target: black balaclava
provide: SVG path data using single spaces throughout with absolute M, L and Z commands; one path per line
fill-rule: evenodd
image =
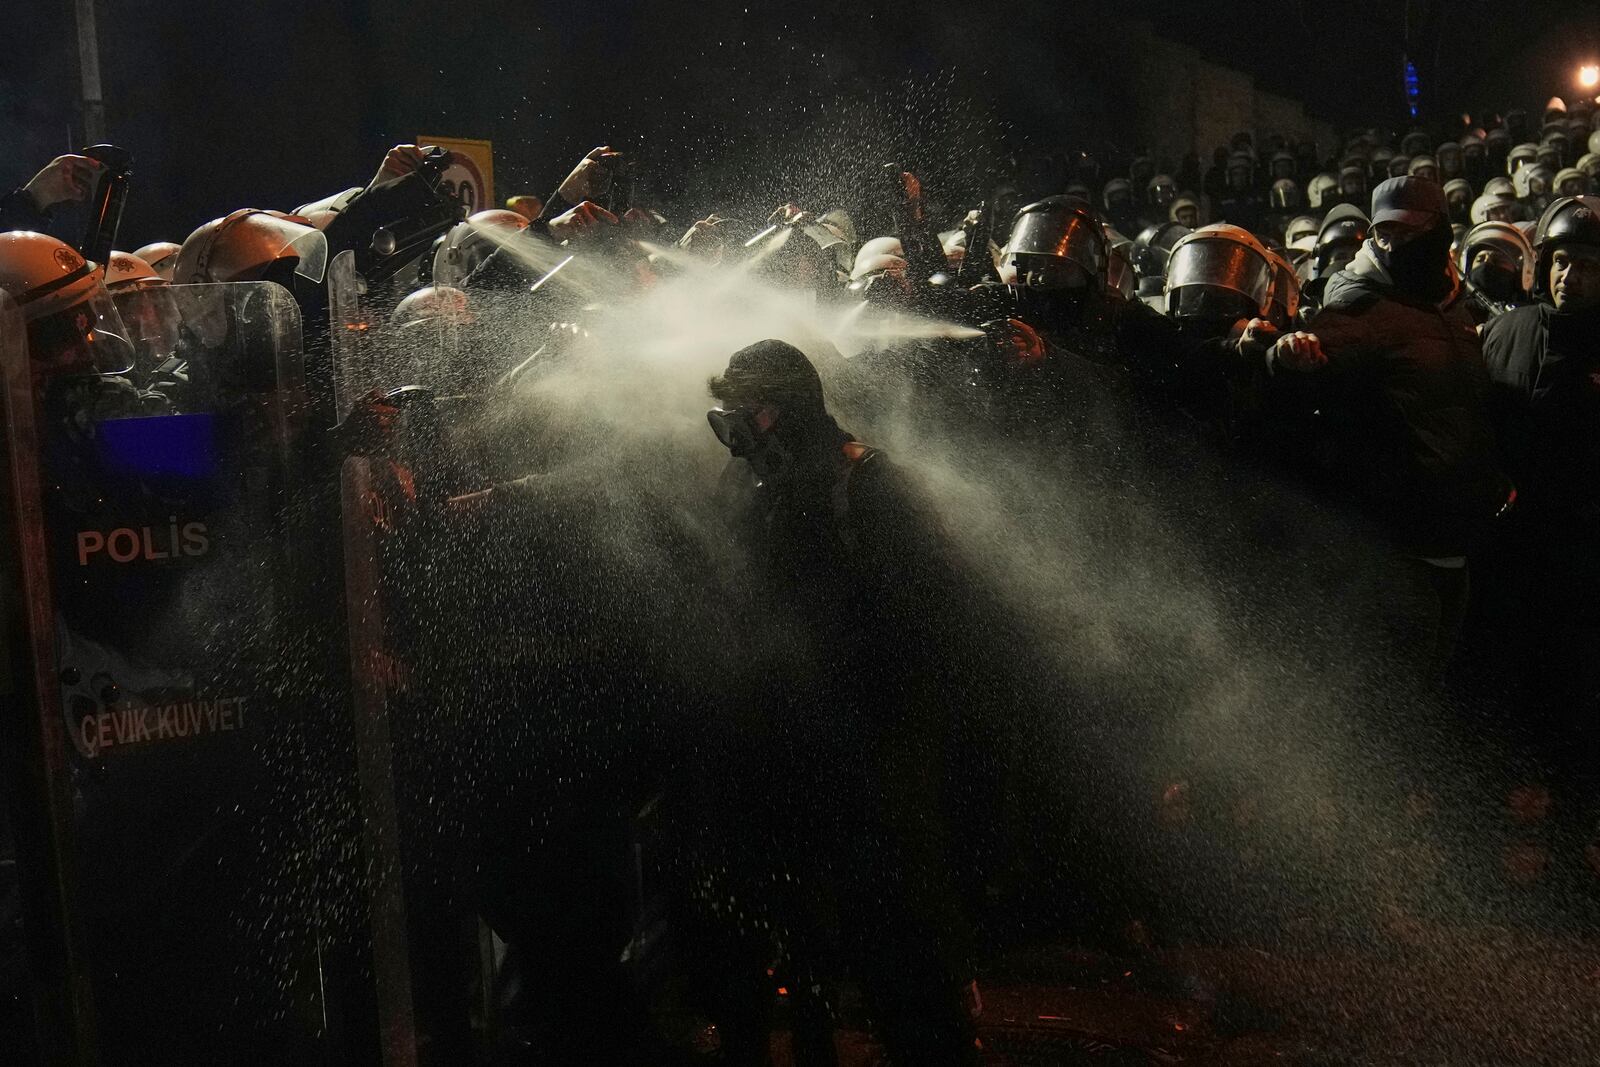
M 1472 267 L 1468 277 L 1474 287 L 1492 300 L 1501 303 L 1508 303 L 1517 299 L 1521 294 L 1521 282 L 1520 271 L 1491 260 Z
M 1399 248 L 1386 251 L 1373 242 L 1372 249 L 1375 256 L 1388 272 L 1396 288 L 1405 294 L 1434 303 L 1442 300 L 1449 295 L 1452 283 L 1449 268 L 1449 254 L 1454 235 L 1447 218 L 1441 216 L 1433 227 Z

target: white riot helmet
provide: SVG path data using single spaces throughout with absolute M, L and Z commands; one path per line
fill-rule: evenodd
M 1555 176 L 1553 184 L 1552 195 L 1562 197 L 1588 195 L 1593 184 L 1589 174 L 1575 166 L 1561 169 Z
M 160 241 L 147 244 L 135 250 L 133 254 L 151 265 L 159 276 L 170 283 L 178 252 L 182 249 L 178 243 L 167 241 Z
M 1486 180 L 1482 190 L 1483 195 L 1505 198 L 1514 198 L 1516 194 L 1514 185 L 1509 177 L 1503 176 L 1497 176 Z
M 114 293 L 136 290 L 167 283 L 150 264 L 136 255 L 120 251 L 112 251 L 109 256 L 103 283 L 108 292 Z
M 1506 159 L 1507 175 L 1514 175 L 1518 170 L 1535 163 L 1538 155 L 1538 146 L 1532 143 L 1525 143 L 1514 146 L 1509 152 Z
M 1458 266 L 1463 277 L 1471 275 L 1473 261 L 1481 250 L 1490 249 L 1504 254 L 1517 267 L 1521 290 L 1525 293 L 1531 291 L 1535 278 L 1536 257 L 1529 239 L 1519 226 L 1507 222 L 1489 221 L 1473 227 L 1461 242 Z
M 1169 261 L 1166 279 L 1167 313 L 1178 318 L 1222 316 L 1266 316 L 1270 309 L 1270 300 L 1275 274 L 1270 252 L 1254 236 L 1240 227 L 1219 223 L 1203 227 L 1177 241 Z
M 1519 220 L 1524 213 L 1521 204 L 1517 200 L 1488 194 L 1476 198 L 1471 208 L 1470 219 L 1475 226 L 1492 221 L 1510 223 Z
M 1526 200 L 1550 194 L 1553 175 L 1549 168 L 1540 163 L 1520 168 L 1512 176 L 1512 181 L 1518 200 Z
M 267 277 L 281 266 L 314 283 L 321 283 L 327 260 L 327 244 L 325 236 L 305 219 L 279 212 L 256 209 L 242 209 L 202 225 L 185 240 L 176 260 L 172 279 L 176 284 L 288 279 Z
M 1319 230 L 1318 222 L 1311 216 L 1307 215 L 1300 215 L 1290 220 L 1286 227 L 1284 237 L 1286 247 L 1297 248 L 1296 242 L 1309 238 L 1313 242 Z
M 134 351 L 112 299 L 102 283 L 100 269 L 67 244 L 51 236 L 29 231 L 0 232 L 0 287 L 19 308 L 27 327 L 30 365 L 37 377 L 49 377 L 66 374 L 122 374 L 134 364 Z
M 862 244 L 856 255 L 850 274 L 850 281 L 858 281 L 870 275 L 886 272 L 904 274 L 909 267 L 900 238 L 885 236 L 871 239 Z
M 441 240 L 433 258 L 431 278 L 435 286 L 460 287 L 471 273 L 500 247 L 497 237 L 504 239 L 519 234 L 529 226 L 529 220 L 517 212 L 501 208 L 477 212 L 451 229 Z
M 1308 205 L 1314 210 L 1323 210 L 1327 205 L 1330 198 L 1337 195 L 1340 187 L 1339 179 L 1335 175 L 1324 172 L 1318 174 L 1311 179 L 1307 187 L 1307 197 Z

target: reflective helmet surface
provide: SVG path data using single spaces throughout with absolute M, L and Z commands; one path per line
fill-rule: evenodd
M 163 279 L 170 281 L 176 261 L 176 257 L 181 248 L 178 243 L 167 241 L 159 241 L 147 244 L 135 250 L 133 254 L 149 263 Z
M 87 261 L 72 247 L 51 236 L 29 231 L 0 232 L 0 290 L 5 292 L 20 311 L 27 328 L 30 367 L 36 375 L 73 374 L 122 374 L 132 368 L 135 354 L 113 300 L 102 283 L 99 266 Z
M 1534 251 L 1523 231 L 1514 224 L 1491 221 L 1473 227 L 1461 242 L 1458 264 L 1462 276 L 1470 274 L 1473 259 L 1481 249 L 1490 248 L 1505 254 L 1517 266 L 1523 292 L 1532 291 L 1536 262 Z
M 143 288 L 166 283 L 148 262 L 130 253 L 114 250 L 109 257 L 104 282 L 106 289 L 111 292 Z
M 1179 291 L 1190 287 L 1235 294 L 1256 314 L 1267 314 L 1275 272 L 1270 253 L 1249 231 L 1227 224 L 1213 224 L 1199 229 L 1181 238 L 1174 247 L 1169 261 L 1166 282 L 1169 314 L 1183 314 L 1184 304 Z
M 243 209 L 201 225 L 184 242 L 174 264 L 173 281 L 178 284 L 261 280 L 277 263 L 294 260 L 294 272 L 316 283 L 321 281 L 327 263 L 327 241 L 321 232 L 302 219 L 279 212 L 251 209 Z
M 1552 256 L 1556 249 L 1565 245 L 1578 244 L 1600 248 L 1600 198 L 1592 195 L 1559 199 L 1550 204 L 1538 221 L 1531 241 L 1537 257 L 1536 272 L 1532 292 L 1541 299 L 1548 299 L 1549 276 Z
M 1055 196 L 1024 206 L 1015 216 L 1006 247 L 1006 261 L 1016 264 L 1017 257 L 1049 257 L 1063 266 L 1070 264 L 1078 268 L 1094 286 L 1103 286 L 1107 270 L 1108 242 L 1100 220 L 1085 202 L 1072 196 Z

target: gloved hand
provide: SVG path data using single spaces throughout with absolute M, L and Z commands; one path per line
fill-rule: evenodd
M 608 146 L 600 146 L 592 150 L 580 161 L 559 186 L 558 193 L 568 203 L 580 205 L 585 201 L 599 200 L 610 187 L 613 169 L 622 163 L 623 155 Z
M 382 163 L 366 188 L 373 189 L 392 184 L 419 169 L 426 158 L 425 153 L 432 149 L 411 144 L 401 144 L 395 146 L 388 151 Z
M 593 202 L 584 200 L 575 207 L 551 221 L 548 226 L 551 239 L 560 242 L 593 233 L 603 226 L 614 226 L 618 224 L 616 216 Z
M 29 196 L 40 211 L 47 211 L 62 203 L 85 201 L 91 194 L 96 180 L 105 167 L 99 162 L 83 155 L 67 154 L 55 158 L 43 168 L 21 190 Z

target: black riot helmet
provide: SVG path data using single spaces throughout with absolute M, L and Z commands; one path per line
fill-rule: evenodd
M 1141 277 L 1161 277 L 1165 275 L 1172 249 L 1178 240 L 1192 231 L 1180 223 L 1170 221 L 1148 227 L 1139 234 L 1133 245 L 1133 261 L 1136 269 Z
M 1039 288 L 1072 288 L 1078 276 L 1089 288 L 1104 290 L 1108 260 L 1108 242 L 1101 221 L 1087 202 L 1074 196 L 1057 195 L 1024 206 L 1016 213 L 1006 247 L 1006 262 L 1015 268 L 1017 284 Z
M 1367 238 L 1370 222 L 1366 214 L 1354 204 L 1341 204 L 1332 209 L 1323 221 L 1312 254 L 1312 278 L 1322 278 L 1328 276 L 1348 262 Z
M 1561 199 L 1552 203 L 1541 216 L 1534 235 L 1533 246 L 1538 256 L 1532 294 L 1548 303 L 1552 299 L 1549 290 L 1549 279 L 1552 258 L 1556 249 L 1568 245 L 1584 245 L 1600 248 L 1600 196 L 1581 196 Z

